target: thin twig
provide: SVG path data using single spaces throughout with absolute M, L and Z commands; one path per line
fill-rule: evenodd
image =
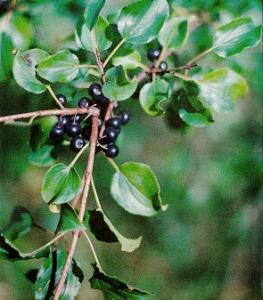
M 0 123 L 2 122 L 6 122 L 14 120 L 32 118 L 47 116 L 66 115 L 83 114 L 87 114 L 89 113 L 93 115 L 98 115 L 98 109 L 94 107 L 92 107 L 88 109 L 80 108 L 68 108 L 57 110 L 59 109 L 49 110 L 43 110 L 32 112 L 25 113 L 12 115 L 6 116 L 0 116 Z
M 88 196 L 91 179 L 94 163 L 96 151 L 97 142 L 98 134 L 98 116 L 92 116 L 92 128 L 90 142 L 90 150 L 87 165 L 84 176 L 85 180 L 81 202 L 79 214 L 79 220 L 83 221 L 87 203 L 87 198 Z M 73 237 L 68 254 L 68 256 L 65 264 L 54 296 L 54 300 L 58 300 L 61 293 L 63 289 L 68 273 L 73 257 L 81 230 L 77 230 L 73 232 Z
M 61 109 L 64 109 L 64 106 L 62 104 L 57 98 L 51 86 L 50 85 L 46 85 L 46 87 L 52 97 Z
M 213 50 L 213 48 L 210 48 L 201 53 L 197 55 L 190 60 L 186 63 L 186 66 L 190 66 L 194 64 L 193 63 L 202 58 Z M 187 76 L 187 75 L 189 71 L 190 70 L 186 68 L 185 71 L 185 76 Z
M 105 61 L 103 65 L 104 69 L 105 68 L 111 59 L 114 55 L 119 49 L 123 44 L 125 42 L 125 38 L 123 38 L 116 46 L 111 52 Z
M 77 154 L 72 161 L 68 166 L 69 169 L 73 167 L 76 163 L 85 150 L 89 147 L 89 143 L 87 143 Z
M 98 258 L 94 247 L 91 241 L 91 240 L 86 232 L 83 230 L 82 232 L 84 236 L 87 240 L 89 244 L 89 246 L 91 250 L 93 257 L 97 265 L 97 266 L 101 272 L 104 272 L 102 268 Z
M 96 203 L 97 207 L 102 210 L 102 206 L 101 206 L 100 202 L 96 188 L 95 183 L 93 177 L 91 177 L 91 185 L 93 193 Z
M 108 105 L 105 115 L 103 124 L 102 124 L 99 134 L 99 138 L 102 138 L 105 128 L 105 124 L 108 119 L 110 118 L 114 108 L 116 104 L 115 102 L 110 102 Z

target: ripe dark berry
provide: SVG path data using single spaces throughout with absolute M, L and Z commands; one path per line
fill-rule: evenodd
M 60 123 L 57 123 L 53 128 L 50 133 L 50 137 L 52 142 L 55 143 L 59 143 L 63 140 L 64 130 L 64 126 L 61 126 Z
M 126 110 L 120 113 L 121 124 L 124 125 L 125 125 L 129 122 L 130 118 L 130 114 L 128 110 Z
M 68 123 L 65 128 L 65 130 L 68 136 L 73 137 L 78 136 L 80 134 L 81 128 L 80 124 L 76 123 Z
M 75 152 L 78 152 L 83 148 L 85 144 L 85 140 L 81 137 L 76 137 L 72 139 L 70 145 L 71 150 Z
M 111 144 L 111 146 L 110 144 L 106 150 L 103 150 L 106 156 L 110 158 L 112 158 L 116 157 L 119 153 L 119 149 L 115 144 Z
M 77 115 L 79 114 L 71 116 L 70 121 L 70 122 L 75 123 L 81 123 L 82 119 L 83 121 L 83 116 L 81 115 Z
M 109 119 L 106 123 L 106 125 L 112 127 L 116 129 L 119 129 L 121 127 L 122 121 L 121 123 L 121 118 L 119 117 L 113 117 Z
M 120 131 L 112 127 L 106 127 L 106 129 L 104 131 L 105 140 L 109 143 L 115 142 L 114 141 L 117 139 L 119 132 Z
M 83 97 L 79 100 L 78 105 L 81 109 L 82 108 L 88 109 L 90 106 L 91 102 L 87 97 Z
M 161 70 L 157 73 L 161 75 L 165 74 L 168 68 L 168 66 L 166 62 L 164 61 L 162 61 L 159 66 L 159 70 Z
M 89 87 L 89 93 L 95 100 L 102 95 L 102 89 L 101 85 L 96 83 L 92 83 Z
M 57 99 L 63 106 L 67 104 L 67 98 L 62 94 L 57 94 L 56 97 Z
M 58 123 L 62 126 L 64 126 L 69 122 L 70 118 L 69 116 L 62 116 L 59 118 L 59 122 Z
M 101 96 L 96 96 L 98 97 L 94 98 L 97 104 L 100 105 L 104 105 L 108 103 L 109 101 L 109 99 L 103 95 L 99 95 Z
M 87 140 L 89 140 L 91 135 L 91 128 L 90 126 L 87 126 L 83 127 L 83 128 L 81 132 L 82 137 Z
M 149 49 L 147 53 L 147 57 L 150 61 L 154 62 L 156 60 L 160 57 L 160 50 L 158 49 Z

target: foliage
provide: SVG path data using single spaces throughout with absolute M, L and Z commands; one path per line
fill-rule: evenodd
M 211 34 L 211 44 L 207 43 L 201 53 L 194 53 L 188 46 L 193 35 L 191 13 L 200 10 L 198 1 L 186 1 L 181 5 L 189 8 L 189 15 L 176 10 L 176 1 L 143 0 L 132 2 L 111 14 L 106 1 L 90 1 L 84 8 L 81 1 L 56 1 L 18 2 L 0 17 L 0 83 L 8 84 L 17 90 L 17 95 L 22 99 L 25 94 L 18 86 L 33 94 L 27 107 L 50 108 L 47 92 L 58 102 L 53 90 L 67 95 L 69 107 L 76 108 L 76 99 L 87 95 L 85 89 L 95 82 L 103 82 L 102 93 L 112 104 L 124 107 L 130 98 L 150 117 L 163 116 L 174 129 L 184 129 L 192 127 L 210 127 L 221 113 L 233 112 L 237 101 L 247 95 L 249 90 L 242 67 L 235 65 L 233 56 L 256 46 L 260 42 L 261 30 L 249 17 L 240 17 L 224 22 L 219 18 L 215 25 L 212 20 L 219 9 L 215 3 L 206 8 L 211 17 L 206 34 Z M 90 280 L 91 288 L 102 290 L 105 299 L 150 299 L 151 293 L 130 287 L 125 281 L 105 273 L 101 267 L 87 232 L 91 232 L 96 240 L 108 243 L 118 243 L 124 252 L 132 252 L 140 246 L 142 238 L 128 239 L 117 230 L 103 210 L 92 177 L 102 184 L 95 170 L 93 175 L 83 172 L 83 164 L 77 167 L 78 155 L 69 164 L 55 154 L 67 145 L 50 145 L 50 131 L 57 122 L 57 117 L 51 116 L 33 118 L 29 123 L 31 134 L 30 140 L 29 163 L 39 167 L 50 167 L 43 178 L 41 192 L 45 204 L 49 205 L 49 219 L 56 218 L 52 212 L 60 213 L 52 232 L 55 238 L 33 252 L 23 252 L 16 240 L 26 236 L 34 228 L 42 228 L 26 208 L 20 207 L 15 209 L 8 224 L 2 227 L 0 242 L 0 257 L 10 261 L 19 260 L 42 259 L 42 264 L 33 283 L 35 299 L 48 299 L 54 295 L 68 257 L 67 253 L 54 243 L 71 231 L 87 237 L 95 262 L 92 266 L 93 274 Z M 160 184 L 154 172 L 146 163 L 127 162 L 117 166 L 115 162 L 109 159 L 115 173 L 107 190 L 120 207 L 130 214 L 150 217 L 160 213 L 162 219 L 168 206 L 162 203 Z M 42 8 L 49 8 L 51 18 L 59 18 L 60 14 L 70 16 L 75 26 L 65 39 L 61 38 L 54 47 L 44 46 L 40 41 L 43 24 L 37 19 Z M 79 263 L 74 258 L 70 263 L 65 282 L 59 299 L 74 299 L 78 293 L 84 276 Z M 84 219 L 74 203 L 86 191 L 82 184 L 88 177 L 91 181 L 96 208 L 87 210 Z M 170 180 L 162 180 L 170 185 L 161 190 L 166 195 L 173 194 L 173 203 L 168 203 L 179 217 L 180 199 L 185 191 L 179 175 L 175 184 L 176 193 Z M 178 219 L 175 225 L 179 227 L 172 238 L 181 240 L 185 250 L 189 242 L 177 234 L 189 233 L 188 223 L 181 228 Z M 160 59 L 147 64 L 146 53 L 151 47 L 162 48 Z M 177 249 L 171 262 L 180 271 L 180 255 L 186 255 L 191 263 L 192 255 Z M 175 172 L 187 172 L 187 154 L 179 147 L 180 170 Z M 195 63 L 208 55 L 214 58 L 207 68 Z M 174 64 L 173 59 L 180 52 L 184 64 Z M 185 216 L 196 213 L 195 208 L 184 209 Z M 163 71 L 159 68 L 162 61 L 167 61 L 168 69 Z M 168 236 L 162 237 L 165 227 L 155 231 L 160 232 L 159 243 Z M 170 164 L 164 177 L 168 178 L 172 168 Z M 233 216 L 233 225 L 240 216 Z M 57 33 L 65 31 L 61 25 Z M 138 152 L 136 142 L 131 145 Z M 83 15 L 78 21 L 79 11 Z M 143 137 L 143 128 L 139 132 Z M 170 252 L 169 246 L 164 252 Z M 106 170 L 102 166 L 100 172 Z M 167 299 L 162 295 L 159 299 Z M 149 289 L 154 289 L 153 283 Z

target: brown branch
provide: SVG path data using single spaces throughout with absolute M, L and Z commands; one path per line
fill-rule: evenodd
M 33 118 L 47 116 L 66 115 L 85 114 L 98 115 L 98 109 L 94 107 L 92 107 L 88 109 L 78 108 L 59 109 L 49 110 L 43 110 L 32 112 L 25 113 L 12 115 L 6 116 L 0 116 L 0 123 L 3 122 L 11 121 L 21 119 Z
M 98 134 L 98 116 L 96 115 L 92 117 L 92 129 L 90 141 L 90 150 L 87 165 L 84 176 L 85 180 L 82 196 L 80 208 L 79 215 L 80 220 L 83 221 L 87 203 L 87 199 L 89 190 L 94 163 L 96 151 Z M 66 262 L 63 269 L 56 291 L 55 290 L 54 300 L 58 300 L 63 289 L 69 270 L 73 257 L 81 230 L 76 230 L 73 234 L 73 238 L 71 244 Z

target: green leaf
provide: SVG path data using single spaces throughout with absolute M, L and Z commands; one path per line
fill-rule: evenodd
M 248 88 L 247 84 L 245 80 L 242 76 L 235 72 L 227 68 L 223 68 L 204 74 L 195 81 L 198 85 L 200 91 L 199 94 L 199 98 L 205 107 L 211 108 L 219 112 L 233 111 L 234 107 L 234 101 L 241 97 L 245 96 L 248 92 Z
M 12 261 L 21 260 L 26 260 L 30 259 L 46 257 L 49 251 L 49 246 L 37 250 L 31 253 L 22 253 L 17 247 L 13 245 L 13 243 L 6 238 L 3 233 L 0 232 L 0 259 L 4 259 Z
M 123 208 L 127 211 L 132 214 L 147 216 L 152 216 L 156 214 L 159 210 L 165 210 L 168 206 L 163 206 L 160 195 L 160 187 L 156 177 L 150 167 L 142 163 L 128 162 L 121 165 L 120 170 L 114 174 L 111 186 L 111 193 L 116 202 Z
M 83 49 L 85 49 L 94 53 L 95 55 L 96 51 L 96 46 L 100 52 L 109 48 L 110 48 L 112 43 L 106 37 L 106 29 L 108 28 L 109 24 L 107 20 L 102 17 L 99 17 L 97 23 L 91 32 L 83 19 L 78 23 L 76 30 L 76 41 L 79 47 Z
M 110 300 L 140 300 L 149 299 L 151 294 L 145 291 L 142 291 L 136 288 L 130 286 L 125 282 L 114 276 L 110 276 L 101 271 L 97 268 L 96 264 L 92 264 L 94 271 L 93 276 L 89 279 L 92 289 L 98 289 L 102 291 L 105 299 Z
M 106 242 L 111 243 L 119 242 L 121 246 L 121 251 L 132 252 L 137 249 L 140 245 L 142 237 L 135 239 L 128 239 L 121 235 L 101 209 L 97 208 L 99 209 L 89 211 L 85 218 L 85 223 L 86 225 L 98 240 Z
M 34 152 L 39 150 L 47 141 L 49 137 L 50 133 L 51 130 L 58 120 L 56 116 L 46 116 L 48 117 L 43 117 L 35 119 L 32 124 L 31 128 L 30 145 L 32 149 Z
M 84 15 L 85 20 L 89 30 L 92 30 L 95 25 L 97 21 L 101 10 L 105 4 L 105 0 L 89 0 L 87 4 L 86 9 Z
M 103 94 L 111 100 L 114 101 L 120 101 L 125 100 L 129 98 L 133 95 L 136 90 L 138 82 L 137 79 L 129 80 L 128 79 L 125 72 L 121 66 L 120 66 L 109 69 L 106 73 L 105 76 L 106 83 L 103 86 Z
M 56 160 L 54 158 L 52 155 L 52 154 L 54 150 L 54 146 L 48 145 L 44 145 L 35 152 L 30 153 L 28 158 L 30 163 L 33 165 L 40 167 L 44 167 L 49 166 L 54 164 Z
M 85 230 L 85 228 L 81 221 L 80 220 L 75 210 L 68 204 L 62 204 L 61 207 L 60 212 L 60 216 L 58 224 L 56 231 L 56 233 L 61 232 L 67 231 L 71 231 L 76 229 Z
M 255 26 L 250 18 L 246 18 L 242 17 L 243 18 L 234 19 L 229 23 L 218 28 L 215 33 L 214 44 L 213 48 L 217 55 L 224 57 L 228 57 L 240 53 L 244 49 L 255 46 L 259 43 L 261 35 L 261 26 Z
M 44 177 L 41 189 L 41 193 L 45 202 L 55 204 L 62 204 L 71 201 L 78 194 L 80 187 L 80 178 L 77 172 L 74 168 L 70 168 L 62 163 L 58 163 L 50 168 Z
M 122 66 L 127 69 L 132 69 L 137 68 L 139 63 L 141 62 L 141 58 L 140 53 L 132 48 L 127 46 L 128 47 L 123 47 L 119 49 L 113 57 L 111 61 L 114 66 Z
M 180 109 L 179 111 L 179 115 L 182 120 L 187 124 L 194 127 L 198 127 L 200 128 L 205 127 L 211 124 L 207 117 L 204 115 L 200 113 L 192 113 L 188 112 L 184 109 Z
M 13 47 L 14 49 L 13 44 L 10 37 L 7 33 L 3 32 L 4 33 L 0 33 L 0 82 L 6 79 L 7 79 L 8 76 L 12 69 L 13 60 L 14 56 L 12 55 Z
M 38 75 L 47 80 L 53 83 L 57 82 L 64 83 L 69 82 L 75 79 L 78 74 L 79 70 L 78 66 L 79 62 L 78 57 L 70 52 L 71 51 L 67 50 L 62 50 L 53 55 L 50 56 L 43 60 L 37 67 L 37 71 Z
M 37 94 L 41 94 L 46 90 L 46 86 L 36 78 L 36 74 L 35 67 L 38 64 L 48 56 L 48 52 L 38 49 L 32 49 L 26 51 L 22 53 L 19 51 L 16 55 L 14 60 L 13 69 L 13 74 L 16 81 L 21 87 L 30 92 Z
M 154 39 L 158 34 L 163 24 L 169 13 L 169 8 L 166 0 L 143 0 L 131 4 L 123 8 L 118 22 L 118 29 L 121 34 L 125 40 L 133 44 L 142 44 L 147 43 Z
M 34 285 L 34 292 L 35 300 L 40 300 L 51 299 L 59 280 L 64 266 L 68 255 L 68 253 L 58 250 L 50 253 L 49 257 L 45 259 L 38 273 L 36 281 Z M 74 300 L 81 286 L 84 276 L 82 271 L 78 263 L 73 259 L 71 264 L 69 270 L 65 283 L 64 287 L 61 294 L 59 298 L 61 300 Z
M 188 22 L 185 18 L 179 17 L 175 18 L 173 18 L 165 23 L 161 30 L 159 34 L 159 41 L 163 48 L 175 50 L 183 46 L 187 40 L 188 36 Z
M 27 49 L 30 47 L 32 40 L 33 34 L 33 30 L 32 25 L 28 18 L 22 15 L 15 12 L 11 17 L 7 30 L 8 34 L 11 36 L 13 43 L 15 47 L 21 50 Z
M 169 84 L 165 80 L 159 79 L 152 82 L 148 83 L 144 85 L 140 92 L 140 97 L 139 95 L 140 103 L 142 107 L 146 113 L 152 116 L 158 116 L 163 114 L 164 112 L 163 108 L 161 107 L 161 103 L 170 97 L 171 93 L 171 90 Z
M 20 238 L 25 235 L 31 230 L 33 222 L 33 220 L 29 211 L 25 208 L 21 206 L 17 206 L 14 210 L 9 221 L 9 222 L 2 231 L 5 237 L 9 240 L 14 240 L 18 238 Z

